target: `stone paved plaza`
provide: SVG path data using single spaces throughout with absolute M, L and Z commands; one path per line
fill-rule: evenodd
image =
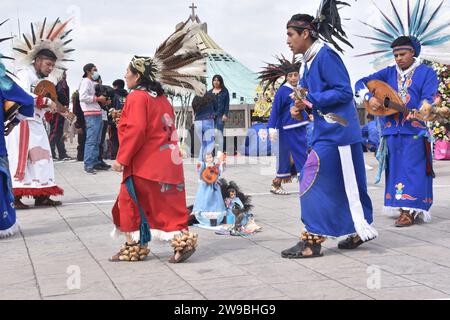
M 57 208 L 35 208 L 18 212 L 22 231 L 13 237 L 0 241 L 0 299 L 247 299 L 251 300 L 272 299 L 450 299 L 450 162 L 435 162 L 435 167 L 433 219 L 431 223 L 416 225 L 409 228 L 394 228 L 394 219 L 382 216 L 383 185 L 375 186 L 373 182 L 377 166 L 372 155 L 366 155 L 366 162 L 376 169 L 368 170 L 369 191 L 374 206 L 376 227 L 380 234 L 379 238 L 353 251 L 337 250 L 337 240 L 328 240 L 323 244 L 324 258 L 288 260 L 280 258 L 280 251 L 295 244 L 301 228 L 297 183 L 286 186 L 293 194 L 286 196 L 276 196 L 269 193 L 274 158 L 230 158 L 224 178 L 238 182 L 245 192 L 253 194 L 254 213 L 257 224 L 263 227 L 263 231 L 253 236 L 239 237 L 216 235 L 213 231 L 193 228 L 199 235 L 199 248 L 187 263 L 174 265 L 167 262 L 172 254 L 168 244 L 156 242 L 151 245 L 152 253 L 144 263 L 110 263 L 107 258 L 116 252 L 122 242 L 110 238 L 112 224 L 110 211 L 119 189 L 120 175 L 111 171 L 91 176 L 84 174 L 82 162 L 56 163 L 57 181 L 65 190 L 64 205 Z M 185 164 L 188 204 L 193 202 L 197 186 L 196 164 L 190 161 Z

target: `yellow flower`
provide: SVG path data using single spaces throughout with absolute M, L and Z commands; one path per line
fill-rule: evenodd
M 440 132 L 440 128 L 436 127 L 435 129 L 434 127 L 434 134 L 439 134 Z

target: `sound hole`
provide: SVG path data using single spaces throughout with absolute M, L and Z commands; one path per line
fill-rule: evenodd
M 385 97 L 384 100 L 383 104 L 385 108 L 388 108 L 390 103 L 390 99 L 389 97 Z

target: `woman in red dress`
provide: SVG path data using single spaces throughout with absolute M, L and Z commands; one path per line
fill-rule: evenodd
M 165 96 L 161 84 L 156 81 L 152 58 L 135 56 L 130 63 L 125 77 L 128 88 L 132 90 L 127 97 L 118 125 L 119 149 L 116 160 L 112 167 L 116 172 L 124 172 L 119 195 L 112 211 L 115 226 L 114 235 L 125 234 L 126 242 L 118 253 L 110 258 L 111 261 L 143 261 L 149 253 L 148 243 L 152 237 L 162 240 L 170 240 L 175 253 L 169 262 L 176 263 L 184 261 L 194 253 L 198 236 L 188 232 L 188 212 L 186 208 L 183 166 L 178 143 L 178 137 L 174 122 L 174 109 Z

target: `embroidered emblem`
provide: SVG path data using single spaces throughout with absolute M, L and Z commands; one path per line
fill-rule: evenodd
M 6 219 L 8 216 L 8 211 L 5 211 L 3 214 L 3 219 Z
M 393 197 L 389 194 L 391 193 L 387 193 L 386 195 L 386 199 L 391 200 L 392 198 Z
M 403 191 L 404 187 L 405 189 L 405 184 L 404 186 L 401 182 L 394 186 L 397 188 L 395 198 L 398 200 L 408 200 L 413 201 L 418 199 L 416 198 L 415 198 L 408 194 L 404 194 Z

